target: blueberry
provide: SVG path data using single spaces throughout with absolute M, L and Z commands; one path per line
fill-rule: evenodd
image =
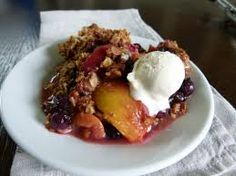
M 54 115 L 53 113 L 49 119 L 50 127 L 56 130 L 62 130 L 66 129 L 70 127 L 72 122 L 71 119 L 71 117 L 69 116 L 57 113 L 54 113 Z
M 174 96 L 174 101 L 177 102 L 181 102 L 185 101 L 185 95 L 181 92 L 179 91 L 175 93 Z
M 167 109 L 163 111 L 159 111 L 156 116 L 158 118 L 165 118 L 169 116 L 169 109 Z
M 125 71 L 128 75 L 128 73 L 132 72 L 134 66 L 134 62 L 130 59 L 128 59 L 125 64 Z
M 52 113 L 58 113 L 62 114 L 71 115 L 72 113 L 72 109 L 73 111 L 71 104 L 70 104 L 68 96 L 64 95 L 59 95 L 55 96 L 51 96 L 46 103 L 45 107 L 44 108 L 47 114 L 48 113 L 54 114 Z
M 114 126 L 107 122 L 103 122 L 104 127 L 106 134 L 107 138 L 110 139 L 118 139 L 122 138 L 122 135 L 121 134 Z
M 188 78 L 184 80 L 180 89 L 180 93 L 181 91 L 186 98 L 190 96 L 194 91 L 194 85 L 190 78 Z
M 170 104 L 182 102 L 186 100 L 194 91 L 194 85 L 190 78 L 188 78 L 184 80 L 179 90 L 170 97 L 169 100 Z
M 145 52 L 145 49 L 143 48 L 142 47 L 139 43 L 134 43 L 133 45 L 138 49 L 139 53 L 141 53 Z
M 60 112 L 64 114 L 70 114 L 70 105 L 68 96 L 64 95 L 58 95 L 57 100 L 57 107 L 56 111 L 59 112 Z

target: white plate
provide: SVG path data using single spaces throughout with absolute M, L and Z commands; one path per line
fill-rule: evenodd
M 43 126 L 44 115 L 40 109 L 39 98 L 42 82 L 48 74 L 61 59 L 57 52 L 56 44 L 54 43 L 39 48 L 28 55 L 17 64 L 4 81 L 1 91 L 1 115 L 4 126 L 14 141 L 29 153 L 43 162 L 54 167 L 73 173 L 84 175 L 114 176 L 139 175 L 155 171 L 168 166 L 180 160 L 192 151 L 203 139 L 210 127 L 213 117 L 213 96 L 209 85 L 206 79 L 199 69 L 193 63 L 193 74 L 192 78 L 195 84 L 196 88 L 194 95 L 189 103 L 189 111 L 187 115 L 179 119 L 167 129 L 160 133 L 149 143 L 142 145 L 106 145 L 87 143 L 72 136 L 60 135 L 50 132 Z M 138 37 L 133 37 L 133 41 L 140 43 L 145 47 L 151 44 L 157 44 L 156 42 Z

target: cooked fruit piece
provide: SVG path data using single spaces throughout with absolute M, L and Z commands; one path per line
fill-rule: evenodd
M 97 106 L 104 114 L 104 118 L 110 123 L 126 138 L 131 142 L 141 141 L 147 130 L 147 129 L 143 122 L 144 117 L 148 114 L 144 106 L 141 102 L 133 100 L 129 93 L 129 88 L 126 83 L 116 82 L 111 82 L 107 83 L 104 83 L 98 87 L 95 91 L 94 98 Z
M 139 46 L 136 45 L 138 44 L 130 44 L 129 43 L 128 48 L 131 53 L 130 52 L 131 56 L 131 59 L 134 61 L 138 59 L 140 54 L 139 53 Z
M 96 68 L 100 66 L 101 62 L 105 59 L 106 54 L 106 50 L 111 46 L 109 45 L 102 45 L 104 46 L 100 46 L 95 49 L 92 54 L 88 57 L 83 66 L 83 70 L 87 73 L 90 71 L 92 71 L 96 69 Z
M 101 139 L 105 137 L 105 131 L 102 122 L 95 116 L 91 114 L 84 114 L 78 113 L 74 118 L 74 122 L 73 120 L 74 125 L 78 127 L 83 129 L 82 134 L 84 138 L 88 139 Z
M 122 138 L 122 136 L 120 132 L 112 125 L 106 121 L 103 122 L 103 123 L 106 134 L 107 139 L 118 139 Z

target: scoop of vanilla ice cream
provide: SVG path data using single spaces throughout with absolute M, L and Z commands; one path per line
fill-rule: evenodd
M 159 111 L 164 110 L 170 107 L 168 98 L 177 91 L 180 87 L 185 77 L 184 64 L 178 56 L 167 51 L 164 52 L 160 51 L 155 51 L 146 54 L 140 57 L 135 63 L 132 72 L 128 74 L 127 78 L 129 82 L 131 95 L 134 99 L 142 101 L 143 104 L 147 106 L 150 115 L 156 115 Z

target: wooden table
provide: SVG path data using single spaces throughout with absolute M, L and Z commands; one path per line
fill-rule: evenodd
M 5 58 L 1 51 L 7 46 L 13 49 L 8 52 L 16 52 L 13 46 L 20 41 L 23 43 L 33 38 L 34 42 L 30 43 L 29 51 L 35 48 L 37 43 L 39 27 L 39 17 L 38 10 L 56 10 L 60 9 L 64 10 L 95 9 L 112 9 L 135 8 L 139 9 L 141 14 L 142 18 L 165 38 L 176 40 L 189 54 L 193 62 L 196 63 L 206 76 L 211 84 L 224 96 L 226 97 L 233 106 L 236 106 L 236 25 L 226 19 L 221 9 L 211 2 L 204 0 L 193 1 L 185 0 L 164 0 L 160 1 L 150 0 L 121 0 L 117 1 L 105 0 L 89 0 L 91 1 L 81 0 L 76 1 L 58 0 L 51 1 L 44 0 L 34 3 L 22 4 L 14 2 L 6 7 L 8 9 L 0 13 L 0 20 L 6 19 L 4 24 L 0 21 L 2 27 L 9 27 L 11 23 L 8 19 L 11 13 L 11 19 L 15 16 L 23 21 L 19 26 L 25 26 L 21 29 L 26 32 L 27 40 L 21 39 L 22 33 L 13 33 L 17 40 L 9 40 L 9 37 L 4 36 L 0 36 L 0 64 L 5 59 L 7 63 L 11 62 L 11 67 L 7 68 L 8 71 L 18 60 L 22 58 L 25 53 L 20 53 L 16 56 L 10 55 L 10 58 Z M 2 126 L 0 121 L 0 176 L 9 175 L 10 169 L 16 146 Z M 1 84 L 6 75 L 2 75 Z M 236 4 L 236 0 L 231 0 L 232 3 Z

